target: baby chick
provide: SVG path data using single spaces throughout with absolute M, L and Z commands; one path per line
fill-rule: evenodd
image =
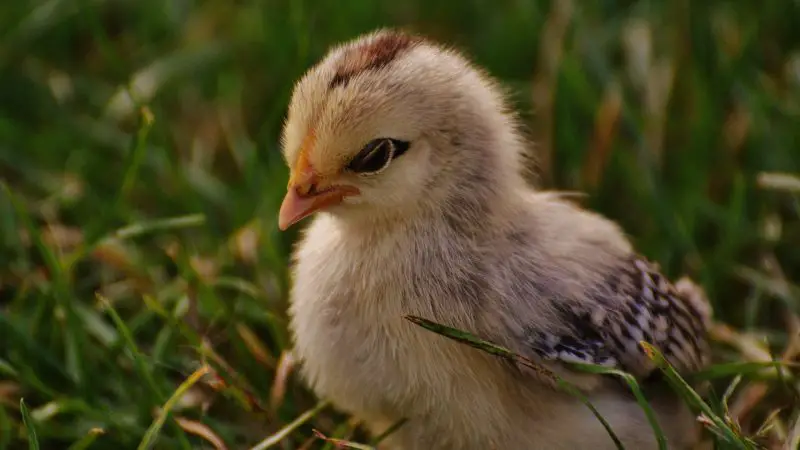
M 458 53 L 417 36 L 394 30 L 379 30 L 332 49 L 323 60 L 304 75 L 293 92 L 283 136 L 284 155 L 291 172 L 288 191 L 278 214 L 281 230 L 316 212 L 295 252 L 290 313 L 296 355 L 302 360 L 302 375 L 317 394 L 364 422 L 376 434 L 402 419 L 408 420 L 384 444 L 390 449 L 612 449 L 616 445 L 593 413 L 573 396 L 556 388 L 549 378 L 423 329 L 403 319 L 410 314 L 470 332 L 525 356 L 580 387 L 628 449 L 658 448 L 651 426 L 629 390 L 616 378 L 579 372 L 567 362 L 593 363 L 624 370 L 641 379 L 672 449 L 686 448 L 697 439 L 694 418 L 659 377 L 659 372 L 637 344 L 644 339 L 659 348 L 680 373 L 695 370 L 706 364 L 710 309 L 701 290 L 686 278 L 674 285 L 658 273 L 658 268 L 637 254 L 616 224 L 565 201 L 556 193 L 538 192 L 527 185 L 521 170 L 524 143 L 497 84 Z

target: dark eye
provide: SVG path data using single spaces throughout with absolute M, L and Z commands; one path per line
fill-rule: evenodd
M 370 142 L 351 160 L 347 167 L 351 171 L 358 173 L 376 173 L 381 171 L 388 166 L 392 159 L 402 154 L 408 149 L 409 143 L 407 142 L 386 138 L 380 138 Z

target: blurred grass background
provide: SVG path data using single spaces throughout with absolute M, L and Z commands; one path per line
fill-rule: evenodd
M 0 337 L 0 449 L 23 448 L 31 442 L 19 403 L 23 396 L 41 448 L 136 449 L 155 420 L 155 448 L 248 448 L 259 443 L 285 449 L 320 448 L 311 428 L 332 436 L 349 437 L 355 425 L 328 409 L 317 410 L 304 425 L 290 423 L 316 403 L 294 377 L 285 324 L 288 255 L 296 232 L 278 233 L 275 221 L 287 178 L 277 141 L 293 82 L 332 45 L 379 26 L 404 26 L 458 47 L 507 85 L 532 134 L 539 186 L 588 193 L 583 203 L 620 222 L 643 253 L 659 262 L 669 275 L 690 274 L 707 288 L 722 325 L 715 328 L 717 372 L 713 405 L 748 437 L 769 423 L 757 441 L 777 449 L 800 438 L 796 379 L 793 372 L 730 370 L 729 362 L 797 358 L 800 324 L 800 63 L 800 2 L 789 0 L 769 2 L 721 1 L 426 1 L 18 0 L 0 4 Z M 192 373 L 200 377 L 176 403 L 167 400 Z M 722 392 L 737 375 L 743 377 L 729 397 Z M 159 428 L 162 408 L 173 412 Z

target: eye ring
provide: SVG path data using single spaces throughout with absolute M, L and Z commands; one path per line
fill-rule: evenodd
M 347 170 L 365 176 L 371 176 L 376 175 L 386 170 L 394 158 L 405 152 L 408 147 L 408 143 L 403 141 L 389 138 L 379 138 L 371 141 L 348 163 Z

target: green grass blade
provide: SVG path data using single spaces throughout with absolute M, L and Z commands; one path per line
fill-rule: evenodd
M 620 378 L 628 385 L 646 416 L 647 419 L 656 437 L 658 444 L 660 450 L 667 450 L 667 440 L 659 423 L 652 407 L 646 398 L 639 384 L 633 376 L 626 372 L 601 366 L 595 365 L 576 363 L 570 364 L 583 371 L 596 374 L 616 376 Z
M 665 375 L 668 381 L 678 395 L 680 395 L 688 405 L 701 412 L 710 420 L 721 434 L 721 437 L 736 448 L 744 450 L 751 450 L 756 448 L 756 445 L 750 440 L 740 435 L 739 433 L 729 426 L 727 422 L 717 414 L 701 397 L 675 370 L 664 357 L 658 349 L 651 345 L 645 342 L 640 342 L 640 344 L 650 359 L 654 361 L 659 368 Z
M 415 316 L 404 316 L 409 321 L 428 330 L 446 337 L 461 343 L 494 355 L 506 358 L 522 364 L 554 382 L 558 382 L 559 378 L 551 371 L 537 364 L 530 360 L 507 349 L 476 337 L 470 333 L 433 322 L 429 320 Z
M 233 383 L 227 385 L 223 395 L 233 397 L 244 409 L 249 409 L 249 398 L 256 402 L 259 401 L 246 393 L 256 392 L 255 388 L 223 362 L 219 356 L 207 343 L 204 338 L 199 335 L 186 324 L 172 314 L 164 310 L 163 306 L 150 296 L 144 295 L 143 299 L 148 308 L 167 321 L 169 326 L 173 329 L 177 330 L 185 339 L 187 339 L 193 348 L 197 349 L 203 359 L 212 362 L 216 365 L 220 366 L 223 371 L 219 373 L 224 379 L 226 375 L 232 378 Z
M 508 359 L 525 366 L 535 371 L 539 374 L 551 380 L 564 391 L 574 396 L 587 406 L 604 427 L 619 450 L 625 448 L 610 425 L 589 400 L 577 387 L 559 377 L 554 373 L 530 360 L 507 349 L 476 337 L 467 332 L 436 323 L 426 319 L 410 315 L 404 317 L 409 321 L 428 330 L 485 352 Z
M 561 389 L 577 398 L 580 401 L 590 410 L 599 421 L 614 442 L 617 449 L 620 450 L 624 450 L 625 448 L 611 426 L 586 396 L 575 386 L 559 378 L 558 379 L 558 384 Z
M 736 389 L 740 383 L 742 379 L 741 375 L 736 376 L 726 389 L 719 403 L 721 404 L 723 414 L 726 416 L 729 414 L 729 403 Z
M 376 446 L 388 437 L 394 433 L 409 421 L 405 418 L 399 420 L 393 424 L 386 430 L 379 435 L 374 438 L 370 443 L 371 445 Z
M 153 447 L 169 414 L 176 404 L 190 388 L 200 380 L 203 376 L 207 374 L 210 370 L 208 366 L 203 366 L 197 370 L 191 375 L 181 384 L 163 406 L 162 410 L 156 419 L 148 429 L 138 447 L 138 450 L 149 450 Z
M 0 183 L 15 209 L 18 217 L 25 227 L 52 277 L 55 297 L 59 306 L 66 315 L 66 326 L 62 328 L 62 334 L 66 364 L 65 365 L 66 371 L 74 382 L 79 385 L 84 384 L 84 361 L 79 357 L 82 338 L 82 328 L 79 321 L 75 315 L 71 300 L 71 294 L 64 267 L 60 259 L 44 241 L 41 231 L 34 223 L 32 218 L 20 199 L 12 193 L 9 187 L 4 183 Z
M 97 298 L 105 308 L 118 330 L 123 340 L 123 342 L 130 352 L 136 369 L 151 391 L 151 398 L 150 400 L 152 404 L 160 404 L 164 395 L 153 377 L 148 365 L 147 360 L 140 352 L 131 332 L 124 320 L 117 313 L 110 301 L 98 293 Z
M 180 216 L 163 218 L 140 222 L 120 228 L 112 232 L 108 235 L 89 244 L 80 247 L 65 258 L 64 267 L 72 267 L 78 262 L 82 260 L 101 244 L 111 239 L 127 240 L 154 233 L 200 226 L 206 223 L 206 217 L 202 214 L 191 214 Z
M 688 377 L 692 381 L 703 381 L 729 377 L 739 375 L 759 375 L 771 369 L 771 374 L 763 376 L 766 378 L 777 378 L 778 371 L 789 372 L 781 369 L 796 368 L 800 367 L 798 363 L 779 361 L 749 361 L 747 362 L 737 362 L 725 363 L 713 365 L 692 374 Z
M 4 340 L 4 342 L 13 342 L 20 345 L 26 354 L 26 358 L 31 358 L 25 362 L 35 360 L 46 367 L 48 374 L 58 374 L 58 381 L 66 380 L 74 384 L 74 381 L 59 362 L 33 339 L 20 324 L 3 314 L 0 314 L 0 335 Z M 2 363 L 2 371 L 9 370 L 16 372 L 20 372 Z
M 24 425 L 27 431 L 29 446 L 29 450 L 39 450 L 40 447 L 36 431 L 34 425 L 33 420 L 30 415 L 29 411 L 24 401 L 24 399 L 20 399 L 20 410 L 22 417 Z
M 152 405 L 161 404 L 164 398 L 163 390 L 158 386 L 148 365 L 148 360 L 139 350 L 136 344 L 130 329 L 116 311 L 110 301 L 98 293 L 97 298 L 105 307 L 111 317 L 121 336 L 127 349 L 130 351 L 136 370 L 145 381 L 150 391 L 149 402 Z M 183 448 L 188 449 L 192 448 L 183 430 L 178 424 L 173 422 L 172 425 L 177 434 Z
M 293 421 L 282 428 L 275 433 L 269 436 L 250 449 L 252 450 L 264 450 L 277 444 L 287 437 L 298 428 L 310 420 L 328 406 L 328 402 L 324 401 L 318 403 L 315 407 L 307 411 L 298 417 Z
M 135 182 L 139 167 L 144 157 L 145 151 L 147 147 L 147 140 L 154 122 L 154 118 L 152 112 L 146 107 L 141 107 L 140 124 L 136 137 L 133 143 L 133 147 L 129 156 L 117 200 L 119 202 L 124 201 L 128 196 Z
M 204 215 L 200 214 L 188 215 L 155 220 L 137 223 L 120 229 L 113 233 L 113 237 L 121 239 L 128 239 L 142 235 L 174 229 L 200 226 L 204 224 L 206 219 Z
M 12 378 L 16 378 L 19 374 L 9 362 L 1 358 L 0 359 L 0 374 L 11 377 Z

